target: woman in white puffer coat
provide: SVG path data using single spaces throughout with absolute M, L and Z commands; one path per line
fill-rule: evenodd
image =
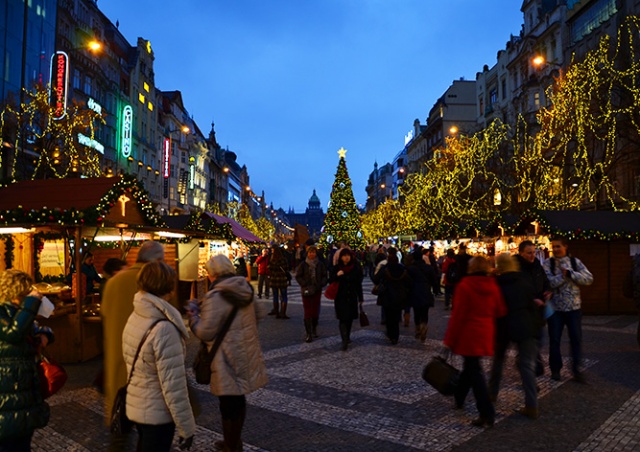
M 200 305 L 193 302 L 189 305 L 190 327 L 194 334 L 206 343 L 210 349 L 218 333 L 234 306 L 239 308 L 214 358 L 211 368 L 211 392 L 219 397 L 222 420 L 224 441 L 213 444 L 215 448 L 233 452 L 242 450 L 241 434 L 246 412 L 246 402 L 245 395 L 266 385 L 268 379 L 258 335 L 256 310 L 253 289 L 244 276 L 235 276 L 235 269 L 232 262 L 224 255 L 215 255 L 205 265 L 212 284 L 211 288 Z
M 185 367 L 185 341 L 188 336 L 188 331 L 180 313 L 167 301 L 171 296 L 175 287 L 176 277 L 175 271 L 165 263 L 156 261 L 145 264 L 137 277 L 138 291 L 135 296 L 133 312 L 128 320 L 123 333 L 123 354 L 129 374 L 138 347 L 145 333 L 157 320 L 161 320 L 152 329 L 141 349 L 128 387 L 126 409 L 127 417 L 136 424 L 139 436 L 138 451 L 170 451 L 175 430 L 178 429 L 180 449 L 190 449 L 195 431 L 195 422 L 188 395 Z

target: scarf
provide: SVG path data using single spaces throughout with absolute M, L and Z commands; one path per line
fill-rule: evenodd
M 318 260 L 317 256 L 316 258 L 312 260 L 307 257 L 305 261 L 309 268 L 310 278 L 310 279 L 315 282 L 316 280 L 316 267 Z

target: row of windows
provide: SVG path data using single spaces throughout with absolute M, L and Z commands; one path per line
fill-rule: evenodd
M 573 45 L 582 39 L 605 22 L 617 12 L 616 0 L 596 0 L 588 9 L 579 15 L 571 25 L 571 41 Z

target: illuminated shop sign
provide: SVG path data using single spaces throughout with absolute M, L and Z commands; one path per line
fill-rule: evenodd
M 170 161 L 171 147 L 171 143 L 169 138 L 164 138 L 163 159 L 163 177 L 166 179 L 170 177 Z
M 69 64 L 69 59 L 67 54 L 61 50 L 52 55 L 51 66 L 51 74 L 50 78 L 51 82 L 50 101 L 53 108 L 53 120 L 61 120 L 66 114 Z
M 87 107 L 92 110 L 99 114 L 102 114 L 102 109 L 101 105 L 96 102 L 93 98 L 89 98 L 87 102 Z
M 122 146 L 121 150 L 122 156 L 126 158 L 130 156 L 132 151 L 132 131 L 133 113 L 132 108 L 129 104 L 123 108 L 122 127 Z
M 195 158 L 190 156 L 189 161 L 189 182 L 188 187 L 191 191 L 195 188 Z
M 95 140 L 87 136 L 80 133 L 78 133 L 77 137 L 79 143 L 85 146 L 95 149 L 102 154 L 104 154 L 104 147 L 102 144 Z

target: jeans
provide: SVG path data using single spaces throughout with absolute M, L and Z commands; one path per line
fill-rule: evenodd
M 547 319 L 549 335 L 549 366 L 552 373 L 559 372 L 563 366 L 560 348 L 561 344 L 561 339 L 564 327 L 566 324 L 570 340 L 572 359 L 572 370 L 574 375 L 578 375 L 582 366 L 582 353 L 581 349 L 582 337 L 581 325 L 582 311 L 579 309 L 571 311 L 557 311 Z
M 518 357 L 517 361 L 525 395 L 525 406 L 531 408 L 537 408 L 537 393 L 535 377 L 536 357 L 538 349 L 535 336 L 523 340 L 516 343 L 518 351 Z M 492 363 L 492 368 L 489 383 L 489 392 L 493 397 L 497 398 L 507 349 L 510 341 L 498 340 L 495 347 L 495 352 Z
M 454 289 L 454 286 L 450 285 L 445 285 L 444 294 L 444 300 L 445 308 L 448 308 L 452 306 L 452 301 Z
M 138 441 L 137 452 L 150 452 L 171 451 L 172 443 L 175 431 L 175 424 L 172 423 L 158 425 L 136 424 L 136 426 L 138 433 Z
M 455 402 L 458 406 L 462 406 L 470 389 L 472 388 L 480 418 L 493 421 L 495 418 L 495 409 L 489 397 L 489 393 L 487 387 L 482 371 L 480 363 L 480 357 L 474 357 L 464 356 L 463 370 L 461 371 L 459 382 L 454 395 Z
M 268 275 L 264 274 L 259 274 L 258 277 L 258 297 L 262 296 L 263 290 L 263 285 L 264 287 L 264 293 L 267 298 L 269 297 L 269 282 Z
M 288 300 L 287 287 L 281 288 L 279 288 L 271 287 L 272 292 L 273 296 L 273 301 L 276 306 L 278 302 L 281 302 L 285 304 L 289 301 Z

